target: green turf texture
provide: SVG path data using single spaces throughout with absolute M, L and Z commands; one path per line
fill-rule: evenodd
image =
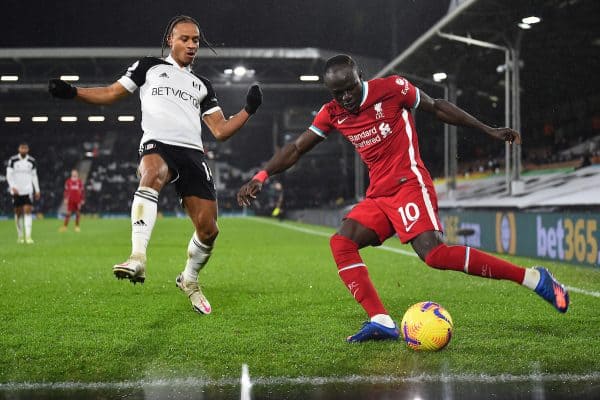
M 327 237 L 299 232 L 249 218 L 222 218 L 219 223 L 221 232 L 209 264 L 199 277 L 214 313 L 204 317 L 193 312 L 186 296 L 175 287 L 175 278 L 183 267 L 192 226 L 187 219 L 159 218 L 149 247 L 146 283 L 136 285 L 113 278 L 111 266 L 126 259 L 130 250 L 130 224 L 128 220 L 83 220 L 81 233 L 58 233 L 59 220 L 34 220 L 34 245 L 17 244 L 13 220 L 0 220 L 0 382 L 112 382 L 148 379 L 196 378 L 205 379 L 239 378 L 241 364 L 248 363 L 252 377 L 411 376 L 417 374 L 505 374 L 558 373 L 581 374 L 600 371 L 600 298 L 571 292 L 572 305 L 564 316 L 530 291 L 511 282 L 482 279 L 456 272 L 432 270 L 417 258 L 372 248 L 361 251 L 371 276 L 393 318 L 399 321 L 410 304 L 426 300 L 437 301 L 448 309 L 455 322 L 454 336 L 448 347 L 434 354 L 410 351 L 402 341 L 347 344 L 344 338 L 359 329 L 366 316 L 340 281 L 330 253 Z M 545 263 L 567 285 L 595 291 L 600 287 L 600 271 L 591 268 Z M 333 229 L 286 223 L 332 234 Z M 512 261 L 531 266 L 536 260 L 512 257 Z M 395 238 L 385 244 L 401 248 Z

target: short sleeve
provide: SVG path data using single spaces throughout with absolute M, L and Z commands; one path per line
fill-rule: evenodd
M 145 57 L 132 64 L 118 81 L 121 84 L 130 92 L 133 92 L 144 84 L 146 80 L 146 75 L 149 69 L 154 66 L 160 64 L 170 64 L 163 60 L 153 57 Z
M 323 138 L 327 137 L 329 133 L 333 128 L 328 110 L 327 109 L 326 105 L 323 105 L 316 115 L 312 123 L 309 128 L 312 131 L 319 136 Z
M 419 89 L 416 87 L 406 79 L 402 77 L 398 76 L 391 76 L 392 81 L 391 85 L 394 91 L 399 97 L 401 105 L 405 108 L 409 109 L 413 108 L 417 108 L 420 102 L 420 96 Z
M 200 110 L 201 116 L 212 113 L 220 109 L 217 97 L 213 87 L 210 81 L 203 77 L 199 77 L 205 86 L 207 90 L 207 94 L 200 104 Z

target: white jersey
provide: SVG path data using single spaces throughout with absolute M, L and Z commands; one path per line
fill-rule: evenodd
M 10 191 L 13 187 L 18 191 L 18 195 L 29 195 L 39 192 L 39 185 L 37 173 L 37 164 L 34 158 L 27 154 L 24 158 L 20 156 L 22 155 L 18 154 L 13 156 L 8 160 L 7 164 L 6 177 Z
M 204 150 L 201 135 L 201 117 L 220 110 L 216 96 L 211 84 L 206 78 L 195 75 L 189 66 L 181 68 L 170 55 L 165 60 L 153 57 L 146 57 L 136 61 L 118 81 L 131 93 L 140 87 L 140 95 L 142 115 L 141 125 L 143 132 L 141 144 L 154 140 L 167 144 Z

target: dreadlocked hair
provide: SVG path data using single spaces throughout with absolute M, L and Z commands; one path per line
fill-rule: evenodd
M 164 57 L 164 50 L 169 47 L 168 40 L 172 34 L 174 27 L 178 24 L 182 22 L 187 22 L 195 24 L 199 30 L 200 38 L 201 43 L 207 47 L 217 56 L 217 53 L 212 46 L 212 45 L 206 38 L 204 33 L 200 27 L 200 24 L 192 17 L 185 15 L 177 15 L 170 20 L 165 30 L 162 41 L 161 53 L 161 57 Z

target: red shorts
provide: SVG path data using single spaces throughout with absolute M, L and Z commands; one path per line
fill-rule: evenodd
M 68 201 L 67 207 L 67 211 L 70 212 L 75 212 L 79 211 L 81 206 L 81 202 L 79 201 L 76 202 L 72 201 Z
M 396 232 L 402 243 L 407 243 L 415 237 L 424 232 L 433 230 L 442 232 L 442 227 L 438 215 L 437 197 L 433 185 L 426 185 L 422 187 L 416 182 L 404 184 L 395 195 L 386 197 L 367 198 L 356 205 L 345 217 L 355 220 L 364 226 L 374 231 L 382 243 Z

